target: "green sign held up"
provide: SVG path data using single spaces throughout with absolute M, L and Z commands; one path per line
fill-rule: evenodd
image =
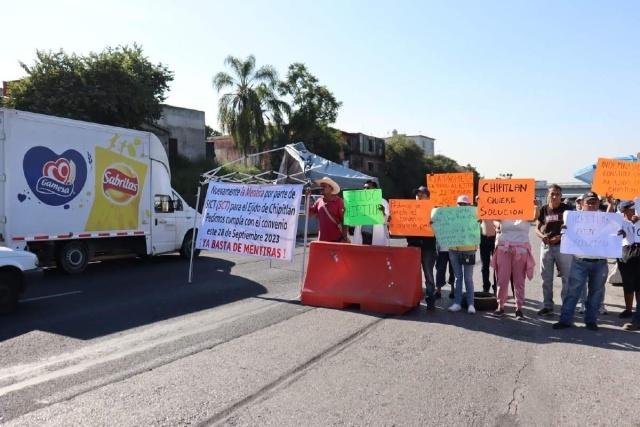
M 449 247 L 479 245 L 480 241 L 480 228 L 477 216 L 476 207 L 472 206 L 460 206 L 456 207 L 444 207 L 433 209 L 431 219 L 432 225 L 438 244 L 443 247 Z
M 384 214 L 380 207 L 382 203 L 382 191 L 379 189 L 370 189 L 368 190 L 352 190 L 344 191 L 343 195 L 345 207 L 344 224 L 352 226 L 361 225 L 372 225 L 384 223 Z

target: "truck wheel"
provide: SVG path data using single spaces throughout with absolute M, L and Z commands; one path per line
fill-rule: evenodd
M 74 241 L 66 243 L 58 252 L 58 267 L 60 268 L 68 274 L 78 274 L 84 271 L 89 261 L 89 253 L 86 243 Z
M 185 236 L 180 250 L 180 254 L 182 258 L 189 260 L 191 256 L 192 241 L 193 237 L 193 234 L 190 230 Z M 200 250 L 195 248 L 194 253 L 194 258 L 197 258 L 200 254 Z
M 14 311 L 17 306 L 21 278 L 19 273 L 11 271 L 2 271 L 0 274 L 0 315 L 8 314 Z

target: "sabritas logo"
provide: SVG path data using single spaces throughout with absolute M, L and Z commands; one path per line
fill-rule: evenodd
M 138 195 L 139 187 L 139 181 L 134 169 L 123 163 L 116 163 L 107 167 L 103 173 L 102 186 L 103 192 L 106 198 L 115 204 L 124 205 L 128 204 Z

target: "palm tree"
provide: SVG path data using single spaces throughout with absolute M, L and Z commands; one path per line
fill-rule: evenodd
M 289 111 L 288 105 L 277 98 L 276 89 L 278 82 L 277 73 L 273 67 L 269 65 L 263 66 L 256 70 L 255 57 L 251 55 L 244 60 L 229 55 L 225 60 L 225 64 L 233 71 L 233 76 L 225 72 L 218 72 L 213 79 L 213 85 L 219 93 L 227 89 L 231 91 L 222 94 L 219 101 L 218 119 L 221 129 L 232 136 L 236 145 L 244 156 L 249 153 L 253 144 L 260 151 L 263 145 L 267 127 L 266 123 L 270 121 L 279 126 L 283 119 L 283 114 Z

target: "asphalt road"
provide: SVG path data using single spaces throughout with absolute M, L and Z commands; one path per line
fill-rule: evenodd
M 172 255 L 146 260 L 122 260 L 93 264 L 83 276 L 69 277 L 51 271 L 25 294 L 19 313 L 0 319 L 0 424 L 29 426 L 60 425 L 406 425 L 640 425 L 637 403 L 640 398 L 640 334 L 621 331 L 622 322 L 616 315 L 622 307 L 622 289 L 608 286 L 606 302 L 611 314 L 601 317 L 601 331 L 591 332 L 580 326 L 556 332 L 549 325 L 558 318 L 537 318 L 541 293 L 539 275 L 527 284 L 526 320 L 517 321 L 512 313 L 500 320 L 486 314 L 447 313 L 450 300 L 445 296 L 435 312 L 426 312 L 424 305 L 404 316 L 384 316 L 347 310 L 329 310 L 302 306 L 298 303 L 300 255 L 294 264 L 209 254 L 196 261 L 194 283 L 186 284 L 188 264 Z

